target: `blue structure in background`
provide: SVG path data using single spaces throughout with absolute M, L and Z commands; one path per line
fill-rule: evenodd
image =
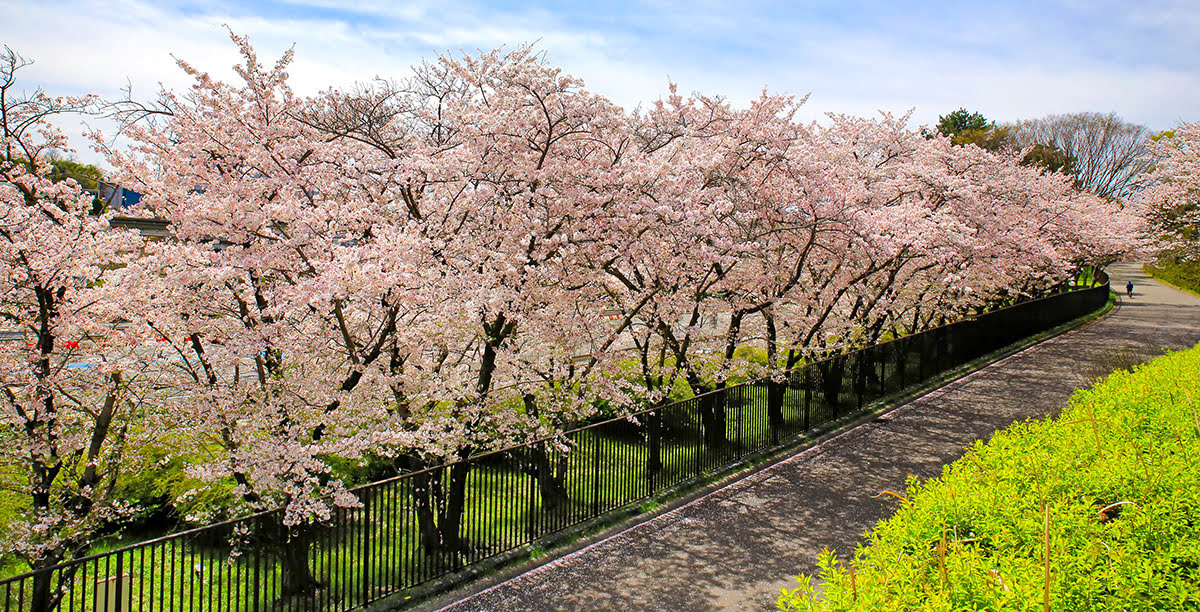
M 122 187 L 118 185 L 101 182 L 98 189 L 91 189 L 87 190 L 100 199 L 101 199 L 109 210 L 118 210 L 127 208 L 139 204 L 142 194 Z

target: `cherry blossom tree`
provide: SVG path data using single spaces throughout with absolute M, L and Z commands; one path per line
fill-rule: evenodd
M 1149 145 L 1156 162 L 1149 176 L 1151 187 L 1138 195 L 1135 202 L 1147 221 L 1155 247 L 1189 261 L 1200 259 L 1200 122 L 1182 124 L 1175 129 L 1172 137 L 1158 139 Z
M 595 323 L 600 313 L 589 289 L 591 272 L 579 262 L 592 245 L 604 239 L 594 221 L 625 188 L 619 176 L 628 140 L 620 108 L 582 88 L 582 82 L 550 66 L 527 46 L 509 52 L 495 51 L 477 56 L 442 57 L 420 68 L 402 84 L 383 82 L 348 93 L 329 92 L 309 116 L 309 123 L 341 140 L 361 143 L 380 193 L 403 205 L 393 223 L 427 248 L 426 261 L 437 277 L 423 289 L 440 300 L 427 339 L 438 359 L 430 365 L 406 365 L 407 373 L 393 372 L 416 387 L 431 388 L 418 380 L 424 375 L 436 375 L 439 386 L 433 393 L 406 394 L 408 427 L 419 435 L 430 424 L 453 422 L 460 437 L 437 451 L 409 446 L 410 469 L 454 459 L 445 492 L 434 475 L 422 476 L 417 488 L 423 535 L 431 552 L 460 548 L 457 531 L 468 465 L 463 460 L 478 451 L 555 432 L 588 416 L 599 398 L 622 404 L 621 392 L 598 377 L 620 332 Z M 538 482 L 550 507 L 566 490 L 547 473 L 548 457 L 534 456 Z M 435 514 L 433 497 L 443 499 L 445 511 Z
M 110 228 L 111 214 L 92 215 L 92 197 L 73 180 L 51 181 L 53 154 L 70 150 L 66 138 L 51 123 L 54 118 L 83 110 L 93 102 L 90 98 L 54 98 L 39 90 L 25 95 L 19 87 L 18 72 L 30 63 L 7 47 L 0 56 L 0 279 L 0 316 L 7 336 L 0 347 L 0 490 L 19 501 L 17 515 L 0 537 L 0 550 L 16 554 L 35 571 L 87 554 L 99 533 L 131 509 L 116 493 L 118 475 L 141 467 L 139 448 L 154 436 L 158 410 L 152 364 L 159 358 L 152 338 L 148 346 L 136 328 L 119 324 L 136 305 L 126 300 L 120 267 L 134 260 L 143 244 L 135 231 Z M 34 610 L 51 609 L 61 595 L 53 588 L 48 570 L 34 576 L 30 602 Z
M 194 427 L 207 434 L 216 459 L 193 468 L 197 475 L 235 480 L 243 500 L 252 507 L 284 506 L 289 526 L 324 520 L 332 505 L 354 504 L 321 457 L 356 458 L 367 449 L 397 457 L 403 469 L 419 469 L 554 431 L 587 415 L 597 394 L 619 400 L 612 385 L 589 383 L 618 334 L 586 323 L 594 313 L 579 289 L 588 283 L 573 260 L 596 237 L 590 221 L 621 186 L 608 175 L 621 156 L 624 120 L 618 109 L 525 49 L 449 59 L 422 67 L 403 90 L 368 89 L 301 100 L 285 85 L 290 53 L 272 68 L 262 67 L 244 38 L 234 37 L 247 61 L 237 69 L 245 85 L 228 86 L 181 62 L 197 84 L 186 99 L 165 91 L 156 108 L 157 123 L 130 124 L 124 129 L 137 142 L 132 155 L 108 151 L 128 184 L 137 184 L 150 211 L 171 221 L 176 240 L 153 245 L 139 264 L 146 296 L 167 305 L 147 313 L 146 320 L 176 351 L 185 404 L 204 403 Z M 418 474 L 417 503 L 427 552 L 460 550 L 458 531 L 468 463 L 451 465 L 448 491 L 435 470 Z M 317 586 L 303 579 L 290 589 L 298 592 Z M 130 114 L 145 119 L 144 107 L 130 107 Z
M 387 210 L 363 195 L 363 179 L 353 151 L 341 148 L 299 120 L 305 103 L 286 85 L 290 51 L 273 66 L 263 66 L 245 39 L 233 36 L 245 60 L 236 70 L 243 83 L 236 86 L 220 82 L 180 60 L 179 65 L 196 82 L 187 98 L 165 91 L 158 101 L 156 121 L 131 123 L 123 128 L 133 142 L 130 153 L 106 150 L 126 185 L 136 185 L 149 212 L 170 221 L 174 239 L 146 246 L 146 255 L 128 268 L 147 307 L 137 318 L 175 352 L 170 405 L 179 425 L 198 433 L 191 475 L 214 482 L 232 478 L 238 498 L 249 510 L 280 508 L 288 535 L 284 550 L 286 594 L 303 593 L 319 586 L 307 568 L 307 525 L 328 520 L 334 507 L 358 505 L 328 463 L 327 456 L 356 460 L 390 416 L 382 399 L 390 387 L 373 366 L 395 350 L 397 329 L 425 308 L 405 290 L 416 265 L 412 247 L 390 229 Z

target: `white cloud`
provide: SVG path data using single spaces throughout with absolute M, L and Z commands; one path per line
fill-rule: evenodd
M 899 113 L 915 106 L 914 123 L 933 123 L 938 115 L 963 106 L 1001 121 L 1081 110 L 1110 110 L 1160 130 L 1180 120 L 1200 120 L 1200 77 L 1191 58 L 1181 59 L 1154 53 L 1157 35 L 1169 49 L 1196 46 L 1190 27 L 1200 20 L 1200 13 L 1183 3 L 1164 3 L 1143 12 L 1116 4 L 1104 8 L 1116 23 L 1137 34 L 1094 48 L 1094 34 L 1065 30 L 1056 41 L 1044 38 L 1057 13 L 1047 13 L 1038 24 L 1016 9 L 968 18 L 961 4 L 931 21 L 924 12 L 902 13 L 886 4 L 856 17 L 834 5 L 806 4 L 804 12 L 753 4 L 733 8 L 718 2 L 637 5 L 611 12 L 575 13 L 533 7 L 500 11 L 481 5 L 447 5 L 430 1 L 397 3 L 380 0 L 285 0 L 279 14 L 237 3 L 205 5 L 202 9 L 172 7 L 147 0 L 116 0 L 106 3 L 66 3 L 52 10 L 36 3 L 0 4 L 0 40 L 38 62 L 24 73 L 26 82 L 56 94 L 96 93 L 115 98 L 129 79 L 138 97 L 152 98 L 160 83 L 177 90 L 189 86 L 171 54 L 221 78 L 233 78 L 229 67 L 240 60 L 223 27 L 249 36 L 263 60 L 272 60 L 294 43 L 297 57 L 290 70 L 296 91 L 312 93 L 330 86 L 343 87 L 378 76 L 403 78 L 411 66 L 442 51 L 465 52 L 536 41 L 552 62 L 585 79 L 589 88 L 629 108 L 664 95 L 669 77 L 683 90 L 722 94 L 738 104 L 757 96 L 764 83 L 776 92 L 813 95 L 801 115 L 818 120 L 828 111 L 872 115 L 880 108 Z M 1066 19 L 1085 10 L 1067 5 L 1047 5 Z M 1093 10 L 1091 20 L 1108 18 Z

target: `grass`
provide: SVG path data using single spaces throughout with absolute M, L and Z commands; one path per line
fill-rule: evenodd
M 1074 284 L 1079 287 L 1089 287 L 1093 285 L 1095 278 L 1095 268 L 1092 266 L 1084 266 L 1080 271 L 1077 277 L 1074 281 Z
M 1194 468 L 1200 457 L 1200 350 L 1198 346 L 1110 376 L 1091 389 L 1077 392 L 1060 418 L 1018 423 L 986 443 L 977 443 L 964 458 L 945 468 L 942 477 L 924 482 L 910 480 L 897 513 L 877 526 L 847 564 L 827 550 L 819 560 L 819 575 L 798 577 L 799 587 L 785 592 L 778 602 L 781 610 L 841 611 L 872 610 L 1179 610 L 1200 608 L 1200 472 Z

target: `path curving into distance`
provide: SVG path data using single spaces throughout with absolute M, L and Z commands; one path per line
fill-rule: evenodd
M 902 491 L 909 473 L 926 479 L 940 474 L 942 466 L 957 459 L 974 440 L 987 438 L 1016 420 L 1055 414 L 1077 387 L 1088 386 L 1093 378 L 1136 359 L 1145 360 L 1168 350 L 1194 346 L 1200 339 L 1200 299 L 1146 277 L 1139 264 L 1120 263 L 1109 267 L 1112 287 L 1121 293 L 1121 301 L 1110 315 L 1081 328 L 1029 348 L 923 396 L 872 421 L 687 504 L 470 596 L 461 592 L 426 606 L 458 612 L 536 610 L 772 610 L 780 589 L 794 587 L 793 575 L 815 572 L 817 553 L 828 546 L 847 559 L 864 532 L 892 511 L 896 502 L 880 492 Z M 1124 286 L 1130 279 L 1136 284 L 1133 299 L 1124 297 Z

